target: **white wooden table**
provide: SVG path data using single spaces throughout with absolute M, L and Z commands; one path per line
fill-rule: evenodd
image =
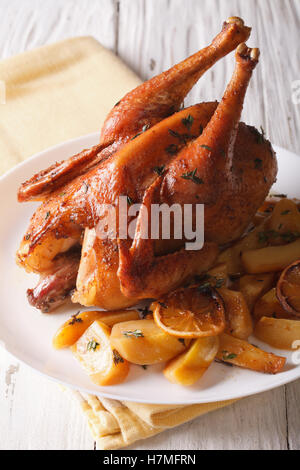
M 293 83 L 300 79 L 300 0 L 66 0 L 0 0 L 0 58 L 5 58 L 29 49 L 75 35 L 91 35 L 119 55 L 144 79 L 151 77 L 204 46 L 219 29 L 223 20 L 232 15 L 242 16 L 254 29 L 249 44 L 260 47 L 262 52 L 261 60 L 247 95 L 244 118 L 248 123 L 263 127 L 273 143 L 287 148 L 300 154 L 300 105 L 292 94 Z M 300 381 L 241 401 L 232 406 L 200 418 L 150 439 L 136 444 L 132 449 L 300 449 Z M 85 421 L 76 405 L 69 401 L 56 385 L 0 352 L 0 449 L 95 449 L 94 444 Z M 187 101 L 220 99 L 232 69 L 232 58 L 222 61 L 203 77 Z

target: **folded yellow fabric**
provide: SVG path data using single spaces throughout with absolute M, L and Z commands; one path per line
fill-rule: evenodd
M 102 47 L 97 41 L 90 37 L 81 37 L 46 46 L 0 62 L 0 82 L 5 82 L 6 94 L 6 104 L 0 104 L 0 174 L 26 158 L 52 145 L 95 131 L 99 131 L 106 115 L 116 102 L 127 92 L 139 84 L 141 80 L 113 54 Z M 100 449 L 116 449 L 127 446 L 138 440 L 154 435 L 168 428 L 176 426 L 196 417 L 232 403 L 232 401 L 208 404 L 184 406 L 150 405 L 110 400 L 67 390 L 79 403 L 86 416 L 91 431 Z
M 139 440 L 147 438 L 159 433 L 168 428 L 174 427 L 184 423 L 202 415 L 234 403 L 235 399 L 216 403 L 202 404 L 196 404 L 187 406 L 142 404 L 130 402 L 123 402 L 81 393 L 70 389 L 64 389 L 67 394 L 78 402 L 83 412 L 87 418 L 90 429 L 99 449 L 106 450 L 120 449 L 128 446 Z
M 127 92 L 142 82 L 133 72 L 112 53 L 104 48 L 92 37 L 80 37 L 43 47 L 0 62 L 0 80 L 6 84 L 6 104 L 0 104 L 0 172 L 3 172 L 27 157 L 51 146 L 79 136 L 100 130 L 104 118 L 117 101 Z

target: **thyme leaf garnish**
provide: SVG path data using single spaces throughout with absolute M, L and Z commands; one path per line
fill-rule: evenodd
M 129 206 L 133 204 L 133 200 L 130 198 L 131 197 L 127 195 L 127 202 Z
M 148 308 L 150 307 L 146 306 L 143 308 L 137 310 L 140 312 L 142 319 L 144 319 L 150 314 L 152 314 L 152 311 Z
M 124 360 L 118 352 L 117 350 L 113 349 L 113 361 L 115 365 L 119 364 L 120 363 L 124 363 Z
M 136 337 L 134 338 L 144 337 L 144 336 L 141 330 L 135 329 L 137 330 L 131 331 L 125 331 L 124 330 L 123 335 L 127 338 Z
M 87 345 L 87 351 L 93 350 L 94 351 L 96 350 L 99 345 L 99 343 L 98 343 L 94 340 L 90 341 L 89 341 Z
M 178 148 L 175 144 L 171 144 L 164 150 L 168 153 L 172 155 L 176 154 L 178 152 Z
M 73 325 L 77 322 L 79 323 L 83 322 L 82 318 L 78 318 L 78 316 L 80 313 L 80 311 L 77 312 L 77 313 L 71 316 L 71 321 L 70 319 L 69 325 Z
M 159 301 L 158 303 L 162 308 L 167 309 L 167 305 L 164 303 Z
M 150 124 L 147 124 L 143 126 L 141 132 L 140 132 L 134 136 L 131 140 L 134 140 L 135 139 L 147 130 L 148 130 L 150 126 L 148 125 Z
M 204 183 L 203 180 L 196 175 L 197 171 L 197 169 L 194 170 L 186 173 L 180 176 L 184 179 L 189 180 L 190 180 L 194 183 L 199 185 Z
M 157 173 L 158 176 L 162 176 L 165 170 L 165 165 L 161 165 L 163 166 L 157 166 L 153 168 L 153 170 L 156 174 Z
M 189 129 L 190 130 L 193 124 L 194 120 L 193 116 L 189 114 L 188 116 L 182 119 L 182 121 L 183 125 Z
M 201 147 L 207 150 L 212 151 L 214 150 L 210 147 L 204 144 L 199 147 Z
M 227 360 L 231 360 L 237 357 L 237 354 L 233 353 L 228 353 L 228 351 L 222 351 L 223 357 L 222 355 L 222 359 L 226 361 Z

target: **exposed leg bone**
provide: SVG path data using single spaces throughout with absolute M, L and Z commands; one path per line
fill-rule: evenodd
M 251 29 L 245 26 L 243 21 L 239 18 L 231 18 L 223 24 L 223 28 L 210 45 L 163 73 L 144 83 L 126 95 L 112 110 L 105 121 L 101 133 L 100 145 L 72 157 L 36 175 L 20 187 L 18 197 L 20 202 L 35 199 L 42 200 L 45 196 L 81 174 L 85 173 L 119 149 L 134 136 L 141 132 L 146 127 L 150 127 L 178 110 L 184 98 L 201 76 L 220 59 L 236 48 L 238 44 L 248 39 Z
M 178 110 L 185 97 L 202 75 L 220 59 L 232 51 L 241 43 L 246 41 L 250 37 L 251 28 L 245 26 L 243 20 L 237 17 L 230 17 L 223 25 L 223 29 L 214 39 L 211 44 L 168 70 L 146 82 L 127 94 L 109 114 L 102 129 L 100 142 L 104 144 L 118 139 L 126 133 L 132 135 L 139 133 L 143 126 L 151 126 Z

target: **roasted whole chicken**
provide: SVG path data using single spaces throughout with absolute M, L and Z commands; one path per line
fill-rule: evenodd
M 259 49 L 249 49 L 245 43 L 251 31 L 240 18 L 232 17 L 225 22 L 221 31 L 210 45 L 167 71 L 146 82 L 128 94 L 112 109 L 103 126 L 99 144 L 37 174 L 21 185 L 18 194 L 19 201 L 39 200 L 41 204 L 33 216 L 17 252 L 17 261 L 26 271 L 40 274 L 40 281 L 36 287 L 28 290 L 29 303 L 47 313 L 71 295 L 72 300 L 86 306 L 97 306 L 109 310 L 135 305 L 139 299 L 156 298 L 176 288 L 196 275 L 209 269 L 216 260 L 220 247 L 239 238 L 264 200 L 276 178 L 277 166 L 275 154 L 270 143 L 254 128 L 240 122 L 244 99 L 250 78 L 259 58 Z M 116 204 L 120 195 L 127 196 L 129 206 L 133 202 L 149 207 L 153 204 L 205 204 L 205 244 L 201 250 L 185 250 L 184 240 L 145 239 L 141 235 L 141 212 L 138 216 L 133 240 L 119 237 L 103 239 L 97 236 L 97 225 L 103 216 L 103 204 Z M 185 109 L 181 108 L 184 98 L 202 75 L 220 59 L 235 49 L 235 70 L 221 101 L 200 103 Z

